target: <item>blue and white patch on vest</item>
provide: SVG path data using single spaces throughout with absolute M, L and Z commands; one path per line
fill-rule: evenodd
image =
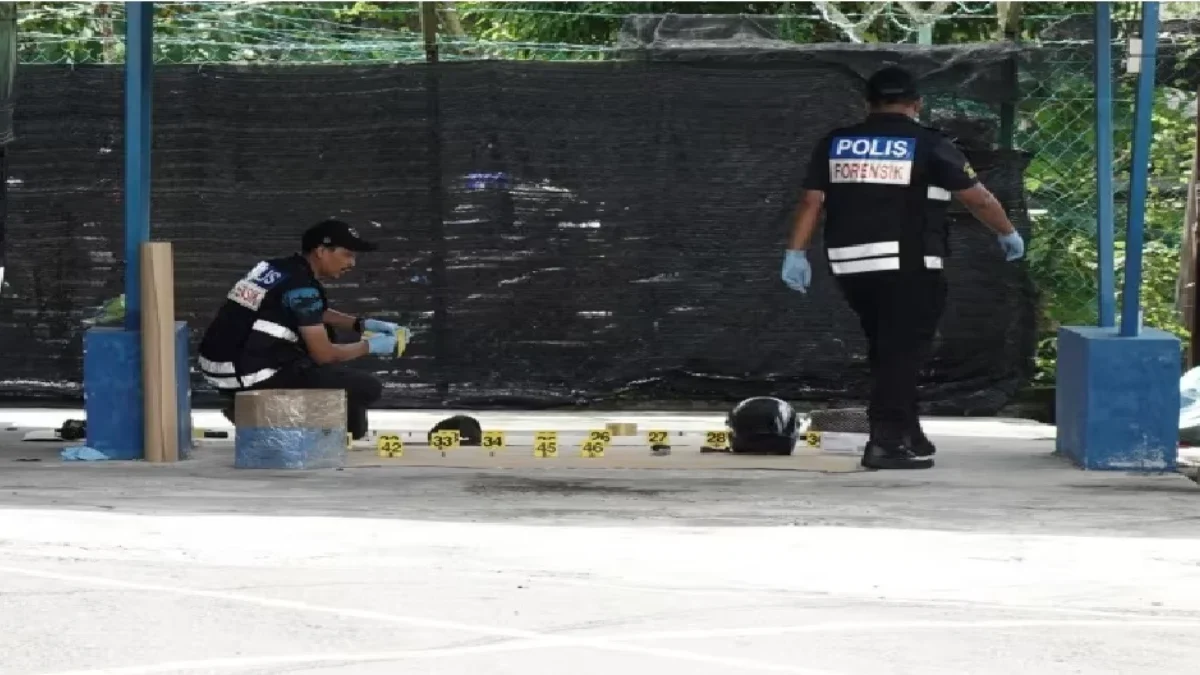
M 911 185 L 917 139 L 908 137 L 854 136 L 833 137 L 829 152 L 830 183 L 848 183 L 902 185 Z

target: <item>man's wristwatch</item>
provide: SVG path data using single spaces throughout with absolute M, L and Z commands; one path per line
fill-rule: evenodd
M 353 331 L 360 333 L 364 332 L 364 319 L 361 317 L 356 317 L 353 324 Z

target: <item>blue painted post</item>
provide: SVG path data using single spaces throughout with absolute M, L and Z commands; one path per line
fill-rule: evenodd
M 150 2 L 126 2 L 125 127 L 125 308 L 125 329 L 131 331 L 140 331 L 141 298 L 140 293 L 140 279 L 141 271 L 140 246 L 150 238 L 151 117 L 153 64 L 152 53 L 154 5 Z
M 140 247 L 150 236 L 150 184 L 152 48 L 154 5 L 148 2 L 126 2 L 125 125 L 125 174 L 124 178 L 125 222 L 125 319 L 123 327 L 93 327 L 85 334 L 83 379 L 87 430 L 87 445 L 115 460 L 138 460 L 144 458 L 144 391 L 143 387 L 140 278 L 141 272 Z M 180 429 L 187 427 L 190 441 L 190 389 L 179 394 L 180 406 L 189 406 L 186 413 L 180 412 Z M 187 367 L 185 339 L 182 364 L 185 372 Z M 180 446 L 185 453 L 190 444 Z
M 1083 469 L 1150 472 L 1175 471 L 1178 459 L 1181 343 L 1172 333 L 1152 328 L 1140 329 L 1139 319 L 1144 210 L 1147 188 L 1153 86 L 1159 4 L 1150 2 L 1143 4 L 1143 48 L 1141 54 L 1129 202 L 1125 284 L 1121 326 L 1063 326 L 1059 328 L 1056 393 L 1056 450 Z M 1101 188 L 1100 204 L 1104 204 L 1110 192 Z M 1104 176 L 1105 160 L 1101 158 L 1097 176 Z M 1108 101 L 1097 100 L 1098 111 L 1108 107 Z M 1097 7 L 1098 13 L 1107 14 L 1107 7 Z M 1098 140 L 1112 137 L 1098 132 Z
M 1114 172 L 1112 91 L 1113 85 L 1111 11 L 1111 2 L 1100 2 L 1096 4 L 1095 21 L 1095 94 L 1096 120 L 1095 129 L 1096 157 L 1097 213 L 1098 287 L 1098 326 L 1108 328 L 1115 327 L 1115 279 L 1113 173 Z
M 1128 204 L 1124 283 L 1120 337 L 1133 337 L 1139 335 L 1141 320 L 1140 288 L 1142 279 L 1145 208 L 1147 190 L 1152 123 L 1152 117 L 1159 9 L 1159 2 L 1147 2 L 1142 5 L 1142 49 L 1137 89 Z

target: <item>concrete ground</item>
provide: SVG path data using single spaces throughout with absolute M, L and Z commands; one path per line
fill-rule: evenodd
M 721 675 L 762 672 L 837 675 L 1185 673 L 1196 670 L 1194 641 L 1200 638 L 1200 487 L 1180 475 L 1139 476 L 1080 472 L 1053 454 L 1053 428 L 1013 421 L 935 421 L 928 426 L 940 452 L 932 471 L 851 473 L 570 469 L 496 470 L 390 467 L 311 472 L 236 471 L 227 445 L 205 445 L 190 462 L 164 466 L 135 463 L 61 463 L 56 444 L 19 442 L 22 431 L 6 431 L 0 447 L 0 675 L 315 674 L 366 675 L 595 673 Z M 503 415 L 485 425 L 591 427 L 599 417 Z M 0 410 L 0 421 L 22 428 L 54 425 L 79 413 Z M 720 416 L 651 415 L 657 426 L 708 428 Z M 375 424 L 417 426 L 449 413 L 399 414 Z

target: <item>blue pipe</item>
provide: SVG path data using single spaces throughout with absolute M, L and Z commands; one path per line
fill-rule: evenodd
M 1133 337 L 1139 335 L 1141 320 L 1140 288 L 1143 274 L 1143 256 L 1145 209 L 1147 191 L 1152 124 L 1152 115 L 1159 15 L 1159 2 L 1147 2 L 1142 5 L 1142 52 L 1135 105 L 1135 117 L 1132 152 L 1125 258 L 1125 269 L 1120 336 Z
M 140 290 L 141 262 L 140 256 L 141 244 L 149 240 L 150 230 L 151 123 L 153 62 L 152 53 L 154 5 L 150 2 L 126 2 L 125 127 L 125 180 L 124 184 L 125 216 L 125 329 L 133 331 L 140 330 L 141 299 Z
M 1114 224 L 1113 175 L 1114 171 L 1113 138 L 1113 84 L 1111 10 L 1111 2 L 1098 2 L 1095 8 L 1095 105 L 1096 109 L 1095 130 L 1096 158 L 1098 282 L 1098 326 L 1106 328 L 1115 327 L 1116 298 L 1115 293 Z

